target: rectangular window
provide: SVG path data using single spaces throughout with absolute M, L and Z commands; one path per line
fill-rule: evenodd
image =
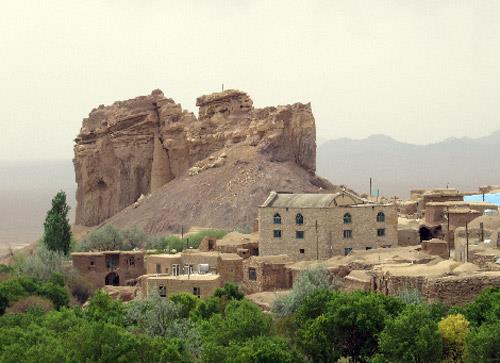
M 129 266 L 133 266 L 135 265 L 135 261 L 134 257 L 129 257 L 128 262 Z
M 281 230 L 274 230 L 273 233 L 274 238 L 281 238 Z
M 350 230 L 344 230 L 343 233 L 343 238 L 346 239 L 352 239 L 352 230 L 348 229 Z
M 352 251 L 352 248 L 344 248 L 344 254 L 345 256 L 349 255 Z
M 254 268 L 249 268 L 248 271 L 249 280 L 254 281 L 256 281 L 257 276 L 256 273 L 256 269 Z
M 161 264 L 158 264 L 157 262 L 156 267 L 156 273 L 159 274 L 161 273 Z
M 199 287 L 193 287 L 193 294 L 198 297 L 202 296 L 201 295 L 201 288 Z
M 373 248 L 371 247 L 366 247 L 365 249 L 367 250 L 371 250 Z
M 184 274 L 189 274 L 187 275 L 193 274 L 193 265 L 186 264 L 184 267 Z
M 296 231 L 296 239 L 304 239 L 304 231 Z
M 178 276 L 180 273 L 180 268 L 179 264 L 172 264 L 172 275 L 174 276 Z
M 299 253 L 302 254 L 306 253 L 305 252 L 305 250 L 303 249 L 299 249 Z
M 159 293 L 160 297 L 166 297 L 167 295 L 167 293 L 166 286 L 160 285 L 159 288 Z
M 385 236 L 385 228 L 379 228 L 381 229 L 377 229 L 377 235 L 378 237 L 382 237 Z

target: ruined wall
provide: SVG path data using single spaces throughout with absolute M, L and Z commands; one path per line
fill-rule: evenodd
M 199 118 L 184 110 L 172 100 L 164 97 L 161 91 L 155 90 L 152 94 L 94 109 L 84 121 L 80 132 L 75 141 L 74 150 L 75 154 L 74 163 L 77 185 L 76 224 L 92 226 L 100 223 L 136 201 L 140 195 L 149 193 L 183 174 L 191 167 L 194 174 L 214 163 L 224 163 L 223 154 L 231 153 L 231 146 L 244 144 L 255 147 L 256 152 L 267 155 L 271 161 L 292 161 L 307 171 L 314 172 L 316 159 L 315 124 L 310 105 L 297 103 L 292 105 L 254 109 L 252 100 L 245 92 L 230 90 L 198 98 Z

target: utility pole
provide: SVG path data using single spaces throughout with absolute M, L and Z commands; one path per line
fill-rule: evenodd
M 316 237 L 316 244 L 317 260 L 319 260 L 319 248 L 318 231 L 318 223 L 316 219 L 315 223 Z
M 468 229 L 468 222 L 466 222 L 466 227 L 465 225 L 466 229 L 466 261 L 464 262 L 468 262 L 469 258 L 469 246 Z
M 372 194 L 372 177 L 370 177 L 369 180 L 369 195 L 371 198 Z
M 450 234 L 450 228 L 449 211 L 449 207 L 447 206 L 447 241 L 448 246 L 449 258 L 451 257 L 451 251 Z
M 222 83 L 222 93 L 224 90 L 224 83 Z

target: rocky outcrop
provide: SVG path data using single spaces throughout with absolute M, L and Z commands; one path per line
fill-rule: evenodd
M 259 109 L 254 108 L 251 98 L 245 92 L 230 90 L 197 98 L 199 117 L 185 110 L 171 99 L 165 97 L 161 91 L 155 90 L 152 94 L 94 109 L 84 121 L 80 133 L 76 139 L 74 163 L 78 187 L 77 194 L 76 224 L 90 226 L 99 224 L 131 205 L 137 207 L 136 201 L 143 195 L 163 193 L 166 200 L 179 197 L 170 194 L 165 185 L 181 178 L 194 178 L 210 169 L 225 168 L 229 158 L 233 164 L 239 159 L 234 153 L 244 153 L 246 162 L 250 164 L 254 161 L 293 165 L 302 180 L 297 184 L 310 186 L 311 191 L 332 186 L 314 175 L 316 154 L 315 133 L 315 123 L 310 104 L 297 104 Z M 278 174 L 269 179 L 280 178 Z

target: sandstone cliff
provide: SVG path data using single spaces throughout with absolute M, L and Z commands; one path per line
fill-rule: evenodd
M 256 213 L 256 206 L 262 202 L 269 190 L 316 191 L 334 186 L 314 175 L 316 154 L 314 118 L 309 103 L 255 109 L 250 97 L 244 92 L 229 90 L 197 98 L 198 118 L 155 89 L 152 94 L 94 109 L 84 121 L 80 133 L 76 139 L 74 164 L 78 187 L 77 194 L 76 224 L 90 226 L 97 225 L 116 215 L 110 222 L 120 225 L 139 224 L 149 232 L 159 233 L 176 230 L 181 224 L 230 228 L 252 223 Z M 146 199 L 138 197 L 151 194 Z

